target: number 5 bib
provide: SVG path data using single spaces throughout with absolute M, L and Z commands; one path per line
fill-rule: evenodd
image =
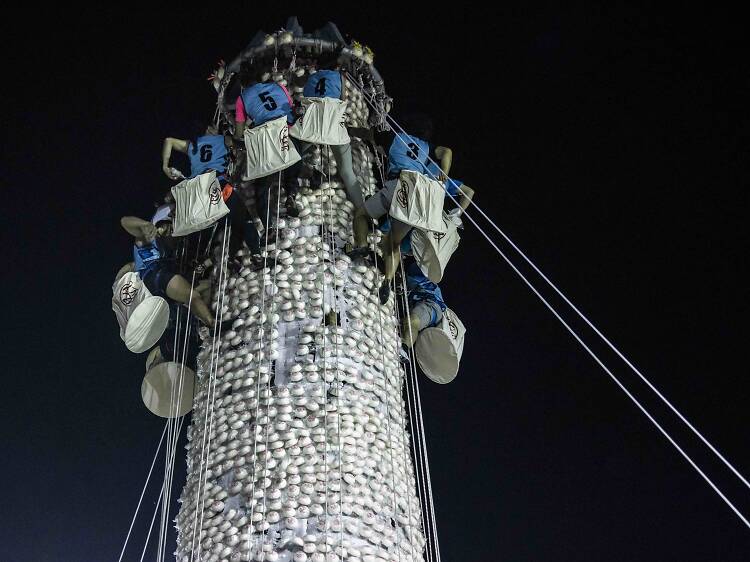
M 287 168 L 298 162 L 301 158 L 289 137 L 289 130 L 286 117 L 284 116 L 244 131 L 244 136 L 246 151 L 246 173 L 243 179 L 248 180 L 264 177 Z

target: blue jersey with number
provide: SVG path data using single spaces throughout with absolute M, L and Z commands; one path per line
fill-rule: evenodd
M 458 189 L 463 183 L 462 181 L 450 178 L 445 180 L 444 185 L 448 194 L 453 195 L 451 196 L 456 197 L 460 194 Z M 439 166 L 435 163 L 430 162 L 427 167 L 428 171 L 428 175 L 433 179 L 437 179 L 438 176 L 442 173 Z
M 134 245 L 133 251 L 135 271 L 139 273 L 143 278 L 143 273 L 147 271 L 159 261 L 164 255 L 163 251 L 159 246 L 158 242 L 155 240 L 142 246 Z
M 190 162 L 191 170 L 190 177 L 192 178 L 211 170 L 215 170 L 219 173 L 225 172 L 228 160 L 228 152 L 222 135 L 208 135 L 199 137 L 188 145 L 188 155 Z
M 342 81 L 340 72 L 331 70 L 320 70 L 311 75 L 307 81 L 303 91 L 304 97 L 328 97 L 337 99 L 341 99 L 342 93 Z
M 412 261 L 406 268 L 406 274 L 408 297 L 411 304 L 413 306 L 422 301 L 430 301 L 436 303 L 444 311 L 448 307 L 443 300 L 441 291 L 438 285 L 427 278 L 420 269 L 416 262 Z
M 388 170 L 387 172 L 389 179 L 396 178 L 401 170 L 412 170 L 424 174 L 427 172 L 427 159 L 429 155 L 429 143 L 417 137 L 403 134 L 396 134 L 396 135 L 390 147 L 388 157 Z
M 268 121 L 278 118 L 286 115 L 288 123 L 293 123 L 293 117 L 292 106 L 286 91 L 278 83 L 258 83 L 242 91 L 241 97 L 247 117 L 252 120 L 254 126 L 258 126 Z

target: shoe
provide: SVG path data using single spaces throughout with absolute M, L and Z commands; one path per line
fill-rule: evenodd
M 238 276 L 242 268 L 242 262 L 241 258 L 234 257 L 236 258 L 231 258 L 227 260 L 226 271 L 229 277 L 233 277 Z
M 325 325 L 328 326 L 337 326 L 339 325 L 338 320 L 338 316 L 336 312 L 332 310 L 325 316 Z
M 268 245 L 273 245 L 276 243 L 276 239 L 278 234 L 277 229 L 271 225 L 266 231 L 262 237 L 261 240 L 262 243 Z
M 366 258 L 370 253 L 370 248 L 366 246 L 354 248 L 351 244 L 347 243 L 345 247 L 345 254 L 354 261 L 354 260 Z
M 379 297 L 381 305 L 385 305 L 388 301 L 391 291 L 389 282 L 386 280 L 384 280 L 379 289 Z
M 411 364 L 411 361 L 407 350 L 403 344 L 399 349 L 399 360 L 402 365 L 407 366 Z
M 291 196 L 287 196 L 285 203 L 287 214 L 287 216 L 294 217 L 298 217 L 301 210 L 295 198 Z
M 380 256 L 376 255 L 374 257 L 375 261 L 375 265 L 380 273 L 381 273 L 381 275 L 385 276 L 385 261 Z

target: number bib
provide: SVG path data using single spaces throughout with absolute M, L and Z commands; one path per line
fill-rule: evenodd
M 244 136 L 246 151 L 246 174 L 242 179 L 249 180 L 264 177 L 287 168 L 298 162 L 301 158 L 294 145 L 289 138 L 289 128 L 285 117 L 281 117 L 244 131 Z
M 446 233 L 446 226 L 443 219 L 444 188 L 442 184 L 417 172 L 402 169 L 395 189 L 389 211 L 390 216 L 395 219 L 419 229 L 436 232 Z
M 214 170 L 191 179 L 185 180 L 172 187 L 171 191 L 176 203 L 174 223 L 173 236 L 184 236 L 203 229 L 209 226 L 227 214 L 229 210 L 223 200 L 221 186 Z
M 120 328 L 120 336 L 129 350 L 135 353 L 140 353 L 154 346 L 166 329 L 169 318 L 169 308 L 166 300 L 160 297 L 152 296 L 136 272 L 129 272 L 122 276 L 113 286 L 112 308 L 114 312 Z
M 346 118 L 345 113 L 347 106 L 347 102 L 327 97 L 325 98 L 303 98 L 301 103 L 304 109 L 304 113 L 289 130 L 290 135 L 300 140 L 314 144 L 335 145 L 347 145 L 350 141 L 345 122 Z
M 456 225 L 450 220 L 443 218 L 446 232 L 428 232 L 421 230 L 415 230 L 412 235 L 411 246 L 414 257 L 421 271 L 434 283 L 440 283 L 448 262 L 459 245 L 460 239 Z
M 466 329 L 458 317 L 449 308 L 443 312 L 443 317 L 440 326 L 427 328 L 419 332 L 414 348 L 417 361 L 420 367 L 427 377 L 440 384 L 446 384 L 450 382 L 456 377 L 463 351 Z

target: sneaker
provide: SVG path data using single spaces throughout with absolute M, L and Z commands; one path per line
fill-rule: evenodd
M 379 297 L 381 305 L 385 305 L 388 301 L 391 291 L 389 282 L 386 280 L 384 280 L 379 289 Z
M 277 229 L 272 226 L 267 229 L 266 234 L 265 232 L 260 241 L 264 244 L 268 245 L 268 246 L 276 244 L 277 233 Z
M 287 216 L 298 217 L 300 213 L 301 209 L 295 198 L 291 196 L 287 196 L 285 203 L 287 214 Z
M 402 345 L 399 349 L 399 360 L 401 364 L 405 366 L 409 366 L 411 364 L 411 360 L 408 353 L 407 349 Z
M 347 243 L 345 250 L 346 255 L 353 260 L 363 259 L 369 256 L 370 252 L 371 252 L 370 248 L 366 246 L 354 248 L 354 247 Z

